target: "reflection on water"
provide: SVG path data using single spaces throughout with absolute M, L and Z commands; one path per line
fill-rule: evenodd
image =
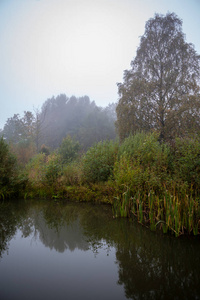
M 150 231 L 135 222 L 125 219 L 112 219 L 111 206 L 80 203 L 56 203 L 52 201 L 34 201 L 5 202 L 0 204 L 0 299 L 117 299 L 200 299 L 200 238 L 177 238 Z

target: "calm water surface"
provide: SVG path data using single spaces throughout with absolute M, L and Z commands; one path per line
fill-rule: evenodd
M 106 205 L 98 205 L 82 203 L 43 201 L 36 200 L 28 201 L 11 201 L 0 203 L 0 300 L 47 299 L 89 299 L 189 299 L 200 299 L 200 238 L 175 238 L 171 236 L 163 235 L 159 232 L 152 232 L 133 221 L 126 219 L 113 219 L 111 207 Z

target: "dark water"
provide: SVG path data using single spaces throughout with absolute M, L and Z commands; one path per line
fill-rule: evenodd
M 113 219 L 111 207 L 106 205 L 99 205 L 80 203 L 64 203 L 49 201 L 12 201 L 0 203 L 0 300 L 47 299 L 95 299 L 200 299 L 200 238 L 179 238 L 163 235 L 159 232 L 152 232 L 133 221 L 126 219 Z

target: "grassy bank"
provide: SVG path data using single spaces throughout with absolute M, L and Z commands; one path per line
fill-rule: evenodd
M 138 133 L 125 139 L 123 143 L 108 141 L 96 144 L 83 154 L 74 153 L 73 143 L 70 139 L 66 142 L 71 154 L 67 156 L 62 146 L 62 151 L 58 150 L 52 153 L 40 153 L 34 156 L 23 168 L 20 173 L 20 177 L 24 184 L 19 194 L 25 198 L 43 197 L 56 199 L 63 198 L 78 201 L 96 201 L 112 204 L 114 217 L 136 217 L 138 221 L 154 230 L 159 227 L 164 233 L 169 232 L 178 236 L 184 234 L 198 235 L 200 231 L 200 140 L 196 138 L 175 140 L 171 145 L 159 143 L 157 134 Z

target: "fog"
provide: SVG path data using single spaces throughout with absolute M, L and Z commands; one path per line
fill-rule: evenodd
M 40 108 L 46 99 L 64 93 L 69 97 L 73 95 L 77 97 L 87 95 L 100 106 L 106 106 L 110 103 L 118 101 L 117 82 L 123 81 L 123 71 L 130 68 L 130 63 L 135 55 L 140 41 L 140 37 L 144 32 L 145 23 L 149 18 L 153 17 L 155 12 L 164 14 L 168 11 L 175 12 L 183 21 L 183 31 L 188 42 L 192 42 L 200 54 L 200 42 L 197 30 L 200 26 L 199 12 L 200 8 L 200 2 L 193 0 L 187 1 L 155 0 L 151 1 L 145 0 L 99 0 L 95 1 L 67 0 L 0 0 L 0 64 L 1 68 L 0 81 L 1 96 L 0 127 L 2 129 L 7 119 L 16 113 L 23 114 L 24 109 L 33 111 L 33 107 Z

